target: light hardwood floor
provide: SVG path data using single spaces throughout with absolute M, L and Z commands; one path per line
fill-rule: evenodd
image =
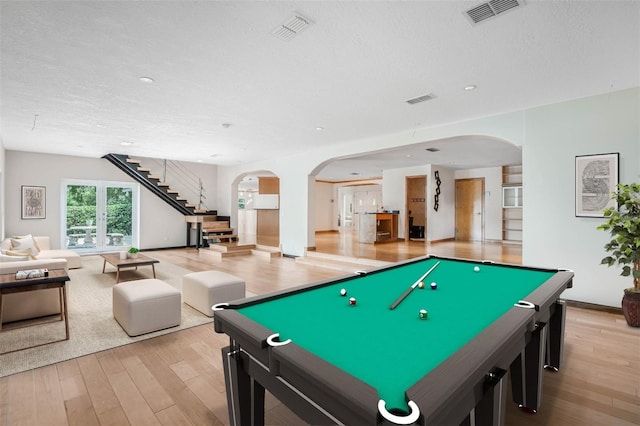
M 227 424 L 228 419 L 220 350 L 228 342 L 226 336 L 214 333 L 212 325 L 204 325 L 0 379 L 0 425 L 138 425 L 153 424 L 176 425 L 204 425 Z M 507 425 L 640 425 L 640 330 L 628 327 L 620 315 L 569 307 L 567 315 L 564 367 L 557 373 L 545 372 L 543 404 L 538 414 L 531 415 L 520 412 L 510 403 L 507 409 Z M 248 290 L 258 294 L 341 275 L 339 271 L 298 264 L 291 258 L 276 258 L 270 261 L 254 257 L 238 257 L 215 261 L 205 250 L 183 249 L 148 252 L 162 262 L 170 262 L 194 271 L 216 268 L 239 276 L 247 281 Z M 489 259 L 511 263 L 520 263 L 520 246 L 499 244 L 445 243 L 427 245 L 418 242 L 371 245 L 355 244 L 350 237 L 336 234 L 318 234 L 316 245 L 318 251 L 393 261 L 429 253 L 466 258 Z M 268 395 L 266 421 L 269 425 L 295 425 L 303 423 L 291 411 Z

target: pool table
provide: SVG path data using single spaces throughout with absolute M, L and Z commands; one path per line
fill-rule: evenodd
M 230 345 L 222 350 L 231 423 L 240 425 L 264 423 L 264 393 L 266 388 L 308 423 L 357 425 L 370 424 L 503 424 L 507 376 L 510 371 L 514 403 L 536 412 L 540 407 L 543 367 L 558 369 L 562 359 L 565 307 L 559 295 L 572 285 L 573 273 L 569 270 L 547 269 L 441 257 L 429 255 L 379 268 L 289 289 L 270 294 L 214 305 L 214 329 L 230 336 Z

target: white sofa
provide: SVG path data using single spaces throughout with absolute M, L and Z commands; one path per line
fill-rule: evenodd
M 38 252 L 32 256 L 25 256 L 22 260 L 26 260 L 27 257 L 36 257 L 32 260 L 57 259 L 66 259 L 68 269 L 82 268 L 81 258 L 79 254 L 72 250 L 60 249 L 51 249 L 50 237 L 46 236 L 33 236 Z M 2 251 L 2 256 L 0 256 L 0 263 L 3 263 L 7 261 L 14 261 L 15 259 L 5 256 L 4 253 L 13 249 L 11 238 L 5 238 L 0 244 L 0 248 Z
M 60 313 L 60 303 L 59 288 L 50 289 L 18 293 L 14 293 L 3 295 L 2 300 L 2 306 L 0 322 L 5 323 L 41 317 Z M 67 269 L 67 261 L 64 259 L 38 259 L 34 260 L 28 260 L 0 263 L 0 274 L 14 274 L 20 270 L 46 268 L 50 270 L 61 269 Z

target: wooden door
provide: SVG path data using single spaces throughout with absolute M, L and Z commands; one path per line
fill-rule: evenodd
M 483 216 L 484 208 L 483 204 L 484 184 L 484 178 L 474 178 L 472 179 L 458 179 L 455 183 L 455 213 L 456 240 L 471 241 L 483 241 Z
M 423 175 L 421 176 L 410 176 L 406 177 L 406 207 L 405 230 L 405 240 L 425 240 L 426 230 L 426 209 L 425 205 L 426 195 L 426 185 L 427 177 Z
M 277 247 L 279 244 L 279 209 L 262 209 L 257 210 L 256 241 L 259 244 Z M 267 177 L 261 176 L 259 179 L 259 194 L 279 194 L 279 177 Z

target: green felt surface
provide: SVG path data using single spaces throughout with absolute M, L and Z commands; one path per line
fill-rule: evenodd
M 432 258 L 307 291 L 239 309 L 247 317 L 280 334 L 280 340 L 290 339 L 300 346 L 376 388 L 389 409 L 394 408 L 407 409 L 404 392 L 438 365 L 552 276 L 553 272 L 472 263 Z M 390 305 L 437 261 L 441 262 L 425 280 L 425 289 L 416 288 L 394 311 L 389 309 Z M 428 320 L 419 319 L 420 308 L 428 310 Z M 349 297 L 356 297 L 356 306 L 349 306 Z M 430 282 L 437 282 L 437 290 L 430 290 Z M 345 297 L 339 295 L 343 287 L 349 292 Z M 480 266 L 480 272 L 474 272 L 474 266 Z

